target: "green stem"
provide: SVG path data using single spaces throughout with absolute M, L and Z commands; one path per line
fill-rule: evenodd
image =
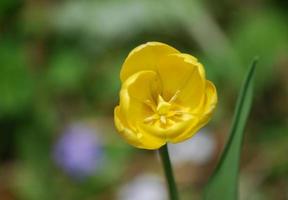
M 175 180 L 173 174 L 172 168 L 169 156 L 167 144 L 163 146 L 158 150 L 162 161 L 166 178 L 166 179 L 168 186 L 170 198 L 170 200 L 178 200 L 178 194 L 176 185 Z

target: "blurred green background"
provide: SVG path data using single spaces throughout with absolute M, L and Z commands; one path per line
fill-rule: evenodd
M 255 97 L 246 132 L 241 168 L 240 195 L 242 200 L 280 200 L 288 199 L 288 117 L 288 16 L 287 12 L 288 4 L 285 0 L 204 1 L 188 0 L 78 0 L 0 0 L 0 200 L 7 200 L 131 200 L 166 200 L 165 188 L 163 184 L 162 169 L 155 152 L 134 149 L 128 145 L 117 135 L 113 125 L 113 110 L 118 101 L 119 81 L 119 72 L 124 59 L 132 48 L 148 41 L 158 41 L 170 44 L 181 51 L 195 55 L 206 67 L 208 79 L 212 80 L 217 86 L 219 98 L 219 105 L 213 119 L 204 133 L 198 133 L 205 138 L 191 139 L 191 145 L 171 147 L 171 155 L 176 157 L 186 152 L 187 156 L 174 162 L 177 181 L 183 199 L 201 199 L 201 193 L 216 164 L 225 143 L 241 81 L 254 56 L 259 56 L 260 60 L 256 74 Z

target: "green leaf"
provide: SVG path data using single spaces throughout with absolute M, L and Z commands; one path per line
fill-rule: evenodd
M 226 145 L 217 167 L 206 188 L 204 194 L 204 199 L 209 200 L 234 200 L 238 199 L 238 185 L 239 169 L 240 157 L 245 125 L 250 111 L 252 101 L 253 93 L 253 84 L 255 67 L 257 62 L 255 58 L 246 76 L 244 81 L 237 101 L 237 105 L 235 110 L 229 139 Z

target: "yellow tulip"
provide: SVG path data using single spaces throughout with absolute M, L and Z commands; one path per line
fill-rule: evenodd
M 157 149 L 169 142 L 176 143 L 183 141 L 190 138 L 202 127 L 209 121 L 217 103 L 217 93 L 214 84 L 205 78 L 205 71 L 202 64 L 194 57 L 180 52 L 174 48 L 166 44 L 158 42 L 148 42 L 137 47 L 130 52 L 123 65 L 120 75 L 122 84 L 120 92 L 120 104 L 115 108 L 114 113 L 115 126 L 122 137 L 130 144 L 138 148 L 149 149 Z

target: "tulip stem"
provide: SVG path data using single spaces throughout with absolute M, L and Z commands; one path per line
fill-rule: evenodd
M 169 156 L 167 144 L 166 144 L 163 146 L 158 150 L 162 161 L 166 178 L 167 184 L 169 190 L 170 200 L 177 200 L 179 199 L 178 196 L 177 188 L 173 174 L 173 172 Z

